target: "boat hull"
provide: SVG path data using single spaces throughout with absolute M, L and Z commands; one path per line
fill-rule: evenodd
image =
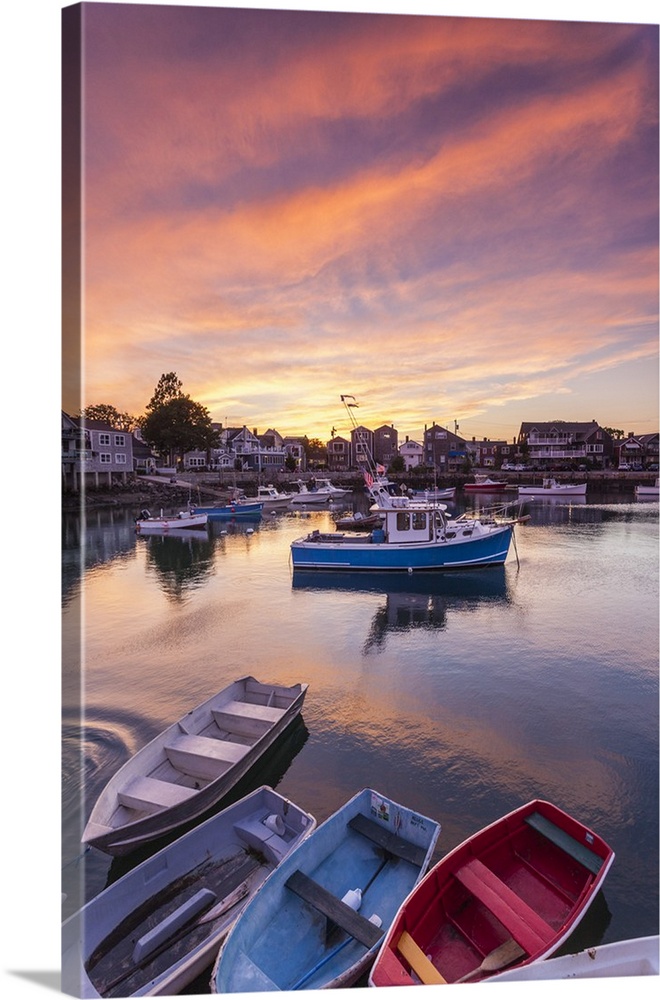
M 281 860 L 315 829 L 315 818 L 265 785 L 156 853 L 109 886 L 62 925 L 62 985 L 65 992 L 84 997 L 104 996 L 122 986 L 121 996 L 177 995 L 214 961 L 221 942 L 250 899 Z M 197 915 L 192 905 L 201 890 L 208 895 L 210 909 L 200 912 L 201 926 L 194 927 Z M 140 951 L 134 956 L 135 942 L 144 939 Z M 262 847 L 261 857 L 248 853 Z
M 528 496 L 540 498 L 544 496 L 586 496 L 587 488 L 586 484 L 568 484 L 549 487 L 543 486 L 524 486 L 518 487 L 518 492 L 519 496 Z
M 289 687 L 261 684 L 253 677 L 243 677 L 188 713 L 144 747 L 115 773 L 103 790 L 92 810 L 82 838 L 82 842 L 114 856 L 123 856 L 201 816 L 221 801 L 300 714 L 307 688 L 306 683 Z M 232 728 L 220 730 L 213 713 L 227 716 L 240 710 L 243 703 L 245 717 L 226 718 L 222 725 Z M 261 712 L 263 720 L 249 716 L 249 710 L 258 715 L 255 706 L 265 706 L 270 696 L 274 711 Z M 209 747 L 213 754 L 207 758 L 207 745 L 203 740 L 211 740 Z M 200 737 L 204 750 L 198 750 Z M 196 740 L 192 752 L 187 748 Z
M 213 993 L 350 987 L 370 966 L 382 937 L 377 922 L 371 925 L 371 934 L 378 939 L 375 944 L 362 943 L 335 924 L 333 929 L 322 909 L 324 895 L 331 894 L 337 903 L 348 891 L 363 890 L 358 912 L 365 924 L 373 914 L 377 914 L 384 930 L 392 919 L 400 902 L 424 874 L 440 831 L 439 824 L 389 800 L 375 791 L 366 788 L 317 828 L 275 871 L 245 910 L 221 948 L 210 984 Z M 313 896 L 302 898 L 293 880 L 308 886 L 311 879 Z M 394 843 L 407 845 L 408 859 L 391 853 Z M 381 837 L 380 845 L 371 836 Z
M 491 977 L 487 982 L 604 978 L 659 975 L 659 936 L 655 935 L 606 944 L 586 949 L 576 953 L 532 963 Z
M 508 958 L 508 964 L 523 966 L 554 953 L 573 932 L 597 894 L 614 859 L 614 852 L 598 835 L 551 803 L 535 800 L 501 818 L 454 849 L 431 870 L 401 906 L 378 955 L 369 980 L 371 986 L 409 986 L 421 982 L 483 981 L 496 970 L 480 971 L 482 961 L 493 952 L 512 943 L 519 953 Z M 432 965 L 431 971 L 424 963 L 413 965 L 415 954 L 405 947 L 404 931 Z
M 191 515 L 185 514 L 170 517 L 142 519 L 136 522 L 136 532 L 140 534 L 160 534 L 175 533 L 180 534 L 185 531 L 205 529 L 208 520 L 206 514 L 199 511 Z
M 254 503 L 242 504 L 238 503 L 221 506 L 197 507 L 195 509 L 196 513 L 201 513 L 206 515 L 209 521 L 235 518 L 240 517 L 259 517 L 263 509 L 263 505 L 260 501 Z
M 311 536 L 294 541 L 291 546 L 293 569 L 308 569 L 348 571 L 428 571 L 460 569 L 503 564 L 507 558 L 513 529 L 510 524 L 495 526 L 487 533 L 475 538 L 473 534 L 462 534 L 463 528 L 459 529 L 455 539 L 443 542 L 413 543 L 374 542 L 372 535 L 343 538 L 340 534 Z

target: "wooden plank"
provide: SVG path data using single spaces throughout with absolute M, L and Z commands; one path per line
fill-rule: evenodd
M 426 855 L 426 850 L 390 832 L 362 814 L 358 814 L 349 821 L 348 827 L 364 836 L 393 855 L 409 862 L 417 867 L 422 868 Z
M 365 946 L 371 948 L 382 938 L 384 930 L 378 928 L 364 917 L 359 914 L 333 894 L 299 870 L 291 875 L 285 884 L 289 889 L 324 915 Z
M 397 949 L 407 961 L 422 983 L 427 985 L 434 984 L 443 984 L 447 982 L 430 960 L 424 953 L 407 931 L 404 930 L 401 935 L 397 944 Z
M 465 864 L 454 873 L 455 878 L 471 892 L 503 925 L 528 954 L 532 955 L 544 948 L 558 933 L 549 924 L 494 873 L 476 858 Z
M 271 707 L 238 701 L 230 701 L 217 707 L 219 711 L 243 718 L 257 719 L 273 723 L 278 721 L 285 714 L 286 709 Z
M 580 863 L 595 875 L 599 873 L 604 860 L 585 845 L 579 842 L 565 831 L 561 829 L 541 814 L 534 812 L 524 820 L 534 829 Z

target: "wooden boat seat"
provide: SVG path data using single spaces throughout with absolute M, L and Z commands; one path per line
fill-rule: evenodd
M 568 833 L 562 830 L 541 814 L 535 812 L 526 817 L 525 822 L 538 832 L 576 860 L 595 875 L 598 874 L 603 864 L 603 859 L 585 845 L 576 840 Z
M 212 709 L 212 715 L 217 726 L 223 731 L 250 738 L 259 738 L 281 719 L 287 710 L 273 707 L 236 701 L 229 701 L 216 709 Z
M 249 750 L 248 746 L 223 740 L 195 735 L 180 734 L 174 737 L 165 747 L 166 754 L 173 766 L 185 773 L 205 779 L 213 779 L 243 758 Z
M 132 780 L 123 788 L 118 791 L 118 801 L 124 806 L 146 812 L 155 812 L 178 805 L 196 794 L 198 790 L 145 776 L 140 776 Z
M 447 984 L 445 979 L 405 929 L 401 935 L 397 944 L 397 949 L 404 958 L 424 985 L 439 984 Z
M 358 913 L 336 896 L 302 872 L 297 869 L 285 883 L 288 888 L 369 949 L 375 945 L 382 937 L 385 929 L 380 928 Z
M 455 878 L 492 913 L 509 932 L 520 946 L 530 955 L 540 950 L 557 934 L 552 927 L 493 872 L 480 861 L 475 858 L 465 864 L 454 873 Z
M 417 867 L 422 868 L 426 855 L 426 850 L 390 832 L 362 814 L 358 814 L 348 822 L 348 827 L 359 833 L 393 855 L 411 863 Z

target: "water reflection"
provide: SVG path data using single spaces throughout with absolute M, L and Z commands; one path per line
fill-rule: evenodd
M 135 551 L 135 537 L 134 522 L 128 518 L 125 512 L 110 508 L 97 511 L 64 514 L 62 518 L 62 594 L 65 605 L 74 595 L 83 572 L 106 562 L 133 556 Z
M 508 588 L 506 572 L 503 565 L 478 571 L 468 571 L 451 574 L 410 574 L 406 573 L 376 574 L 351 574 L 298 570 L 294 570 L 292 584 L 294 589 L 317 590 L 379 594 L 385 598 L 373 617 L 362 653 L 382 649 L 389 633 L 399 633 L 417 629 L 431 631 L 446 630 L 450 612 L 476 611 L 486 603 L 510 603 L 512 598 Z
M 151 571 L 155 573 L 161 588 L 168 598 L 176 602 L 181 601 L 190 590 L 202 586 L 213 570 L 215 541 L 206 530 L 189 529 L 174 537 L 171 532 L 165 535 L 140 536 L 140 543 L 145 544 L 147 557 L 146 564 L 147 572 Z

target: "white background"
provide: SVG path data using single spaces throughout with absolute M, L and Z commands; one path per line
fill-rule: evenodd
M 2 11 L 3 134 L 1 168 L 3 217 L 1 238 L 4 366 L 2 475 L 4 503 L 4 625 L 8 640 L 2 662 L 4 686 L 2 716 L 2 872 L 1 991 L 8 999 L 58 994 L 61 898 L 60 881 L 60 418 L 60 25 L 62 4 L 56 0 L 15 0 Z M 228 3 L 224 6 L 312 10 L 334 10 L 617 22 L 658 23 L 657 5 L 649 0 L 621 2 L 588 0 L 516 2 L 512 0 L 331 3 L 265 2 L 259 3 Z M 582 982 L 561 983 L 562 998 L 597 996 L 596 985 Z M 639 979 L 615 985 L 645 997 L 658 984 Z M 530 994 L 527 984 L 498 988 L 507 998 Z M 44 546 L 49 548 L 51 571 L 35 579 L 35 565 L 42 566 Z M 550 983 L 536 985 L 534 995 L 555 996 L 557 987 Z

